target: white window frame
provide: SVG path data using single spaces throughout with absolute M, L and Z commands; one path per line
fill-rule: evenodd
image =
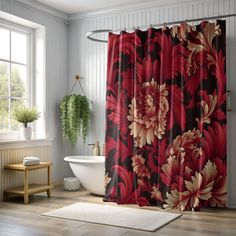
M 17 65 L 25 65 L 27 68 L 27 79 L 26 90 L 27 98 L 29 106 L 35 105 L 35 97 L 32 95 L 35 94 L 34 77 L 34 52 L 33 48 L 34 36 L 34 31 L 32 28 L 23 26 L 18 24 L 17 23 L 8 21 L 1 18 L 0 19 L 0 27 L 12 31 L 10 32 L 15 32 L 27 35 L 27 47 L 28 51 L 27 60 L 26 64 L 17 62 L 11 60 L 11 33 L 10 36 L 10 56 L 9 60 L 2 59 L 0 58 L 1 63 L 2 62 L 13 63 Z M 1 132 L 0 135 L 0 140 L 2 141 L 12 139 L 19 139 L 19 131 L 11 131 L 7 132 Z M 8 93 L 7 99 L 9 100 L 14 97 L 10 97 Z M 11 65 L 10 67 L 9 75 L 11 79 Z M 9 120 L 10 118 L 10 113 L 9 115 Z M 11 112 L 10 110 L 9 113 Z

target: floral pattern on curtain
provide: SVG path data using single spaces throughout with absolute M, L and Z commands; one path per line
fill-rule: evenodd
M 171 28 L 165 27 L 158 29 L 150 28 L 146 31 L 137 30 L 132 33 L 122 32 L 118 35 L 110 33 L 108 45 L 107 88 L 106 103 L 106 138 L 105 185 L 106 191 L 104 200 L 122 203 L 135 203 L 141 206 L 148 205 L 159 205 L 180 210 L 199 209 L 205 206 L 225 206 L 226 198 L 226 108 L 225 21 L 218 20 L 215 24 L 205 21 L 193 27 L 185 23 Z

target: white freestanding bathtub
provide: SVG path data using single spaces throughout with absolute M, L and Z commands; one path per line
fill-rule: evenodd
M 79 180 L 82 185 L 90 192 L 97 195 L 104 195 L 105 193 L 104 181 L 105 169 L 105 157 L 103 156 L 68 156 L 63 159 L 68 162 L 74 174 Z

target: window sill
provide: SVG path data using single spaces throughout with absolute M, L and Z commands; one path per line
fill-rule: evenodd
M 39 139 L 23 140 L 19 139 L 15 140 L 0 140 L 0 150 L 4 149 L 13 148 L 21 148 L 34 147 L 47 146 L 51 146 L 52 139 L 44 138 L 46 139 Z

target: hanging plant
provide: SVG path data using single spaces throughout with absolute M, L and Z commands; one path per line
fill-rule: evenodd
M 69 99 L 69 96 L 65 95 L 60 104 L 61 115 L 61 119 L 62 133 L 63 140 L 67 139 L 69 135 L 69 127 L 68 116 L 67 103 Z
M 79 114 L 81 115 L 79 119 L 80 121 L 80 126 L 81 128 L 83 141 L 85 142 L 87 135 L 88 137 L 89 129 L 89 125 L 90 113 L 89 102 L 86 96 L 80 96 L 79 103 Z
M 68 139 L 68 140 L 71 144 L 75 144 L 77 140 L 78 136 L 82 137 L 84 142 L 85 142 L 88 135 L 90 114 L 89 102 L 86 96 L 83 96 L 74 94 L 72 95 L 65 95 L 60 104 L 61 115 L 62 135 L 64 140 Z

